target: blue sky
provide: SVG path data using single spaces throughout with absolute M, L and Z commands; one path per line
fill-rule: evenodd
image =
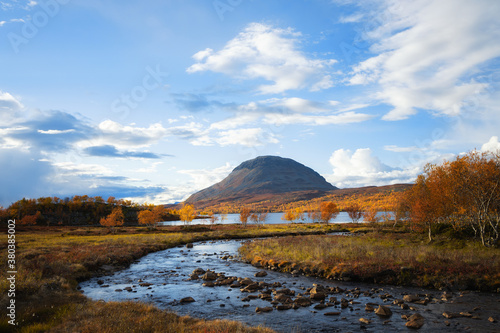
M 455 0 L 402 2 L 394 0 L 299 0 L 295 1 L 235 0 L 102 1 L 94 0 L 19 0 L 0 2 L 0 202 L 4 207 L 23 197 L 90 195 L 113 196 L 141 202 L 167 203 L 177 201 L 224 178 L 237 164 L 260 155 L 276 155 L 292 158 L 314 169 L 339 188 L 412 182 L 427 162 L 436 163 L 472 149 L 497 150 L 500 124 L 500 20 L 500 2 L 493 0 Z

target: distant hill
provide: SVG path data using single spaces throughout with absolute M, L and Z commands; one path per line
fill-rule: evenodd
M 194 204 L 198 207 L 221 202 L 232 201 L 238 201 L 242 202 L 257 201 L 278 196 L 283 196 L 302 200 L 322 196 L 327 192 L 338 189 L 326 181 L 322 176 L 312 169 L 291 159 L 274 156 L 262 156 L 254 159 L 243 162 L 230 173 L 225 179 L 218 183 L 194 194 L 187 199 L 186 203 Z

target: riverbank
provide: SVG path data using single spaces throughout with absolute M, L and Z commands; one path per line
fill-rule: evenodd
M 277 225 L 261 227 L 255 226 L 242 227 L 233 225 L 216 226 L 212 229 L 203 226 L 181 227 L 161 227 L 151 231 L 146 228 L 134 227 L 119 228 L 115 234 L 109 233 L 108 229 L 99 227 L 89 228 L 63 227 L 17 227 L 16 232 L 16 257 L 18 265 L 16 279 L 16 321 L 22 332 L 62 331 L 75 320 L 82 321 L 82 315 L 88 314 L 89 319 L 94 316 L 95 325 L 104 325 L 100 327 L 91 326 L 93 331 L 122 332 L 109 321 L 96 319 L 111 317 L 118 318 L 133 331 L 136 326 L 138 331 L 166 331 L 161 327 L 152 326 L 144 328 L 140 314 L 145 305 L 138 303 L 131 303 L 126 306 L 139 315 L 133 316 L 127 315 L 127 311 L 122 312 L 122 305 L 118 303 L 99 306 L 81 295 L 77 289 L 78 282 L 96 276 L 107 274 L 126 267 L 135 260 L 149 253 L 203 240 L 222 239 L 232 239 L 325 233 L 341 230 L 342 226 L 330 225 L 308 224 L 306 225 Z M 240 324 L 224 322 L 205 324 L 201 321 L 182 319 L 162 311 L 163 317 L 173 321 L 180 321 L 188 326 L 172 330 L 178 332 L 196 332 L 229 331 L 223 327 Z M 9 286 L 6 279 L 6 271 L 0 274 L 0 292 L 2 296 L 0 306 L 7 306 Z M 4 315 L 0 321 L 0 330 L 7 332 L 12 328 Z M 2 261 L 6 259 L 7 243 L 2 242 Z M 255 332 L 249 327 L 236 330 L 243 332 Z M 260 332 L 269 332 L 265 328 L 259 328 Z M 93 312 L 96 308 L 101 308 L 100 312 Z
M 428 243 L 424 235 L 412 233 L 381 233 L 376 231 L 351 237 L 333 236 L 306 236 L 259 240 L 245 244 L 240 250 L 243 260 L 257 266 L 295 274 L 304 274 L 334 280 L 396 285 L 451 290 L 472 290 L 496 292 L 500 289 L 500 248 L 486 248 L 478 242 L 461 240 L 454 240 L 438 236 L 434 242 Z

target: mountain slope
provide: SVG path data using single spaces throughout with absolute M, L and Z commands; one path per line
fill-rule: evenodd
M 310 168 L 303 165 L 291 159 L 274 156 L 262 156 L 251 160 L 244 162 L 234 169 L 225 179 L 218 183 L 192 195 L 185 202 L 190 203 L 197 204 L 201 202 L 218 202 L 247 199 L 250 197 L 258 197 L 266 194 L 271 195 L 288 194 L 292 192 L 300 192 L 307 193 L 309 197 L 312 191 L 315 197 L 321 195 L 328 191 L 337 189 L 325 180 L 322 176 Z

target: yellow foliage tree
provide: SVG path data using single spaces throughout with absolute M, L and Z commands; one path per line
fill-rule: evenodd
M 179 211 L 180 218 L 184 223 L 186 225 L 192 221 L 196 216 L 196 212 L 193 206 L 189 204 L 185 204 Z

